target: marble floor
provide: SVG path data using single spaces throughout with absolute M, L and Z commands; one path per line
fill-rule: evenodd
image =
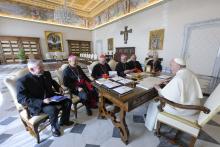
M 11 65 L 6 68 L 0 65 L 0 90 L 4 100 L 0 105 L 0 147 L 68 147 L 125 147 L 126 145 L 122 142 L 120 138 L 119 131 L 114 127 L 112 123 L 109 119 L 103 120 L 97 118 L 98 110 L 93 108 L 93 115 L 88 117 L 86 114 L 84 107 L 79 110 L 77 122 L 79 124 L 66 128 L 61 128 L 62 132 L 62 137 L 53 137 L 50 130 L 50 125 L 43 131 L 40 134 L 42 142 L 40 144 L 36 144 L 36 140 L 25 130 L 23 125 L 21 122 L 16 109 L 9 93 L 2 81 L 4 76 L 8 76 L 17 70 L 21 67 Z M 172 145 L 165 139 L 154 136 L 153 132 L 149 132 L 144 125 L 144 121 L 145 121 L 143 116 L 146 111 L 146 103 L 140 107 L 128 113 L 127 112 L 126 120 L 130 134 L 129 142 L 128 147 L 158 147 L 165 147 L 178 146 L 176 145 Z M 220 113 L 217 114 L 202 130 L 196 143 L 195 147 L 220 147 Z M 179 137 L 181 142 L 185 146 L 187 146 L 188 137 L 190 137 L 183 133 Z M 172 135 L 176 131 L 166 126 L 163 126 L 162 131 L 172 136 Z M 71 119 L 74 119 L 72 112 L 71 114 Z

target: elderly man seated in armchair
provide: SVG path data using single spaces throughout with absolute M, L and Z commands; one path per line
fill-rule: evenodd
M 171 70 L 174 75 L 175 75 L 171 81 L 163 88 L 162 89 L 157 85 L 155 85 L 155 88 L 162 97 L 164 97 L 173 102 L 185 105 L 200 105 L 200 99 L 204 97 L 203 96 L 202 91 L 200 85 L 196 76 L 193 72 L 186 68 L 186 64 L 184 60 L 180 58 L 174 58 L 171 62 Z M 151 102 L 149 105 L 146 118 L 145 126 L 151 131 L 154 129 L 158 112 L 157 108 L 158 104 L 158 103 Z M 172 114 L 182 116 L 190 116 L 195 114 L 199 112 L 198 110 L 189 110 L 177 108 L 169 105 L 165 105 L 164 110 L 164 111 L 169 113 Z
M 72 104 L 71 100 L 67 98 L 62 100 L 58 102 L 52 102 L 51 98 L 54 96 L 63 94 L 63 90 L 59 84 L 54 80 L 53 80 L 49 71 L 44 71 L 44 67 L 42 61 L 33 59 L 29 61 L 27 65 L 29 70 L 29 73 L 18 79 L 16 83 L 17 95 L 17 99 L 20 104 L 27 107 L 29 111 L 31 116 L 35 116 L 38 115 L 43 112 L 49 116 L 49 118 L 51 125 L 51 129 L 53 136 L 57 137 L 61 135 L 59 128 L 59 126 L 61 126 L 65 125 L 69 126 L 73 124 L 73 122 L 69 120 L 70 115 L 71 105 Z M 59 110 L 63 110 L 62 111 L 62 115 L 61 116 L 60 122 L 58 125 L 58 118 Z M 55 93 L 54 89 L 58 92 L 59 93 Z M 61 109 L 58 108 L 60 105 Z

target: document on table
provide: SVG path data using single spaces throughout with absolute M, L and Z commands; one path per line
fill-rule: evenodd
M 154 85 L 157 85 L 161 83 L 162 81 L 162 79 L 155 77 L 147 77 L 149 78 L 144 78 L 140 83 L 135 86 L 148 90 L 154 87 Z
M 133 82 L 132 80 L 128 79 L 124 79 L 117 81 L 122 84 L 127 84 Z
M 110 80 L 102 78 L 95 80 L 95 82 L 101 85 L 106 83 L 111 82 Z
M 122 85 L 120 84 L 119 83 L 110 81 L 111 82 L 109 82 L 102 84 L 108 88 L 112 88 Z
M 113 89 L 113 90 L 120 94 L 124 94 L 131 91 L 132 90 L 134 89 L 126 86 L 121 86 L 119 87 Z
M 161 79 L 167 79 L 172 77 L 168 75 L 159 75 L 161 76 L 156 76 Z
M 110 78 L 114 81 L 119 81 L 125 79 L 123 77 L 117 76 L 112 78 Z

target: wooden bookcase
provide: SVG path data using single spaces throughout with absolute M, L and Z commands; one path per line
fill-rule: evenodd
M 5 64 L 14 63 L 18 63 L 19 61 L 17 55 L 19 51 L 19 49 L 23 48 L 25 52 L 26 57 L 28 60 L 29 55 L 33 54 L 35 58 L 40 59 L 42 58 L 40 46 L 40 38 L 28 37 L 7 36 L 6 36 L 0 36 L 0 59 L 1 63 Z
M 80 53 L 91 53 L 91 42 L 89 41 L 73 40 L 67 40 L 68 44 L 69 52 L 69 54 L 74 54 L 78 56 L 79 56 Z
M 116 51 L 114 55 L 114 61 L 115 59 L 118 63 L 120 60 L 121 54 L 123 54 L 127 55 L 127 59 L 129 59 L 133 53 L 134 55 L 135 53 L 135 47 L 116 47 Z

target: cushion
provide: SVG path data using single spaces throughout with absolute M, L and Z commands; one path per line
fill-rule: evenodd
M 26 110 L 22 110 L 20 113 L 21 118 L 26 122 L 30 123 L 30 124 L 34 125 L 38 122 L 43 119 L 47 119 L 48 117 L 48 115 L 43 113 L 37 116 L 34 116 L 29 119 L 28 119 L 27 115 L 28 117 L 27 112 Z
M 25 68 L 23 69 L 18 71 L 11 77 L 6 77 L 4 80 L 4 82 L 7 87 L 8 88 L 11 95 L 14 103 L 16 107 L 18 110 L 22 110 L 23 108 L 23 106 L 17 102 L 17 96 L 16 87 L 16 83 L 17 79 L 23 76 L 29 72 L 27 68 Z
M 87 66 L 90 74 L 91 74 L 93 69 L 95 65 L 99 63 L 98 61 L 94 61 L 93 63 Z
M 165 112 L 160 112 L 157 117 L 157 120 L 165 124 L 172 126 L 176 128 L 192 135 L 195 137 L 197 137 L 200 130 L 200 126 L 197 123 L 197 121 L 198 115 L 194 115 L 189 117 L 185 116 L 179 116 L 173 115 L 169 113 Z
M 205 103 L 204 106 L 210 109 L 211 112 L 208 114 L 206 114 L 202 112 L 201 111 L 199 116 L 198 123 L 199 125 L 203 126 L 217 114 L 220 110 L 220 84 L 218 84 L 218 85 L 209 97 Z
M 113 70 L 114 71 L 118 62 L 114 61 L 116 60 L 111 59 L 108 63 L 112 71 Z

